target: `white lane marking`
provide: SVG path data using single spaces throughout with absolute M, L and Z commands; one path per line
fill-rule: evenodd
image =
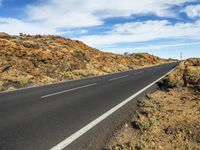
M 94 84 L 90 84 L 78 87 L 66 90 L 54 93 L 42 96 L 40 97 L 43 98 L 44 98 L 56 95 L 68 92 L 80 89 L 92 86 L 96 85 L 98 83 L 92 83 Z
M 166 74 L 160 78 L 156 80 L 147 86 L 131 96 L 120 103 L 102 115 L 88 124 L 64 140 L 49 150 L 61 150 L 68 146 L 71 143 L 88 131 L 95 126 L 112 114 L 120 108 L 129 102 L 134 98 L 143 92 L 156 83 L 162 79 L 177 68 L 176 66 L 175 68 L 170 71 Z
M 124 76 L 113 78 L 108 80 L 108 81 L 112 81 L 123 78 L 128 77 L 128 75 L 124 75 Z

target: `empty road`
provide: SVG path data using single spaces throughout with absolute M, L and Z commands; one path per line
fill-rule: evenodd
M 66 82 L 21 90 L 10 92 L 0 93 L 0 150 L 46 150 L 50 149 L 55 150 L 65 148 L 70 145 L 73 141 L 78 140 L 80 136 L 92 128 L 93 128 L 108 116 L 113 114 L 114 112 L 150 86 L 156 81 L 173 69 L 178 63 L 167 64 L 141 69 L 102 76 Z

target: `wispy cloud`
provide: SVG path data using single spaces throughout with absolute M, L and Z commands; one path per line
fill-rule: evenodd
M 149 20 L 151 21 L 138 22 L 134 22 L 122 24 L 119 24 L 115 25 L 112 31 L 106 34 L 102 35 L 83 36 L 78 39 L 85 41 L 88 44 L 94 46 L 104 46 L 119 43 L 141 42 L 142 42 L 155 40 L 173 38 L 174 39 L 190 39 L 195 40 L 200 39 L 200 21 L 196 21 L 195 23 L 179 23 L 173 24 L 166 20 Z
M 3 17 L 0 14 L 0 31 L 6 32 L 10 34 L 17 34 L 21 33 L 34 34 L 48 34 L 61 35 L 81 40 L 92 46 L 115 52 L 123 52 L 129 49 L 128 45 L 132 45 L 131 50 L 160 49 L 186 46 L 192 43 L 179 43 L 181 38 L 185 41 L 189 40 L 192 42 L 200 40 L 200 26 L 199 15 L 200 17 L 199 9 L 200 5 L 195 5 L 190 2 L 199 2 L 199 0 L 125 0 L 79 0 L 36 0 L 34 3 L 27 5 L 16 12 L 22 12 L 15 17 Z M 175 43 L 156 44 L 156 40 L 162 40 L 166 39 Z M 137 43 L 151 43 L 151 45 L 142 46 Z M 180 15 L 184 12 L 189 17 L 193 19 L 192 21 L 183 15 Z M 0 8 L 6 9 L 6 5 Z M 16 16 L 15 14 L 11 14 L 10 16 Z M 199 47 L 197 45 L 193 44 L 195 47 Z M 122 45 L 126 45 L 124 49 Z M 9 16 L 8 14 L 3 16 Z M 117 45 L 120 47 L 115 47 Z
M 97 1 L 97 0 L 45 0 L 39 1 L 33 5 L 28 5 L 25 9 L 24 7 L 26 17 L 22 19 L 12 18 L 3 18 L 4 22 L 0 24 L 0 30 L 4 32 L 6 24 L 9 28 L 5 30 L 9 33 L 14 34 L 21 32 L 29 33 L 34 34 L 46 34 L 47 32 L 50 34 L 62 34 L 61 29 L 69 30 L 70 29 L 78 28 L 95 26 L 104 24 L 105 19 L 115 17 L 127 17 L 137 15 L 146 15 L 151 14 L 162 17 L 175 17 L 178 15 L 173 11 L 171 11 L 171 7 L 174 6 L 181 5 L 186 2 L 191 2 L 197 0 L 161 0 L 157 1 L 153 0 L 139 0 L 141 1 L 133 0 L 126 0 L 126 2 L 123 0 L 109 0 L 109 2 L 106 0 Z M 12 22 L 17 22 L 17 27 L 16 25 Z
M 193 18 L 199 18 L 200 16 L 200 5 L 192 5 L 188 6 L 182 11 L 186 13 L 188 17 Z
M 107 51 L 112 52 L 120 54 L 122 54 L 126 52 L 130 53 L 143 52 L 148 52 L 148 53 L 155 50 L 161 50 L 165 48 L 169 48 L 170 51 L 170 48 L 180 48 L 190 46 L 195 46 L 195 47 L 200 45 L 200 42 L 193 42 L 183 43 L 179 42 L 181 43 L 171 43 L 167 44 L 169 43 L 161 44 L 147 44 L 143 46 L 129 47 L 122 48 L 116 47 L 108 47 L 103 50 Z
M 39 23 L 35 22 L 37 23 L 32 23 L 24 21 L 18 19 L 10 18 L 2 18 L 1 16 L 0 21 L 0 31 L 1 31 L 12 34 L 26 33 L 33 34 L 41 33 L 44 34 L 57 34 L 56 30 L 55 30 L 52 28 L 43 24 Z

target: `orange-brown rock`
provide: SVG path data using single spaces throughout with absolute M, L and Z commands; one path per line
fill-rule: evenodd
M 134 54 L 126 56 L 124 55 L 118 55 L 111 53 L 106 53 L 90 47 L 83 43 L 84 42 L 63 38 L 58 36 L 46 35 L 45 36 L 37 35 L 32 36 L 30 35 L 20 34 L 20 36 L 12 36 L 5 33 L 0 33 L 0 91 L 15 88 L 26 86 L 35 85 L 41 85 L 49 83 L 72 79 L 77 79 L 90 76 L 94 76 L 101 75 L 109 73 L 114 72 L 124 71 L 144 66 L 148 66 L 163 63 L 169 62 L 169 60 L 161 59 L 155 56 L 145 53 Z

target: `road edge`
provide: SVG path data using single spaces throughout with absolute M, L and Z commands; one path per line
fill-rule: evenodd
M 68 146 L 77 139 L 94 127 L 107 118 L 115 112 L 121 108 L 133 99 L 135 98 L 147 90 L 155 84 L 164 78 L 169 74 L 174 71 L 177 67 L 177 66 L 175 67 L 164 75 L 150 84 L 145 87 L 136 93 L 124 100 L 120 103 L 97 118 L 73 134 L 50 149 L 51 150 L 61 150 L 67 147 Z

